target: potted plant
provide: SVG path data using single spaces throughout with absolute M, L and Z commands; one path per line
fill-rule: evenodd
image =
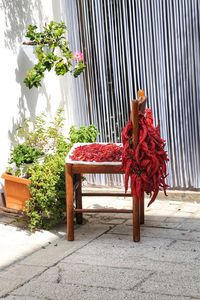
M 30 198 L 30 193 L 28 187 L 31 182 L 28 178 L 29 176 L 28 171 L 30 166 L 43 155 L 43 152 L 39 149 L 35 147 L 31 146 L 26 143 L 16 145 L 13 149 L 12 148 L 9 164 L 6 171 L 2 176 L 2 178 L 5 179 L 6 207 L 11 209 L 22 210 L 25 208 L 26 201 Z
M 5 180 L 4 187 L 6 198 L 5 196 L 6 202 L 6 207 L 10 209 L 21 210 L 25 209 L 25 205 L 26 201 L 30 198 L 30 193 L 28 187 L 30 185 L 31 181 L 25 178 L 21 178 L 10 174 L 8 173 L 3 173 L 1 177 Z
M 63 110 L 59 109 L 52 122 L 47 124 L 46 117 L 44 114 L 36 118 L 34 124 L 28 120 L 25 120 L 21 128 L 17 130 L 16 135 L 20 142 L 11 150 L 11 154 L 7 170 L 2 176 L 5 180 L 5 185 L 6 207 L 16 209 L 23 210 L 28 227 L 32 230 L 38 228 L 48 229 L 58 223 L 63 219 L 65 211 L 65 175 L 64 168 L 66 155 L 75 142 L 95 142 L 98 132 L 94 125 L 86 126 L 81 126 L 79 129 L 74 126 L 70 128 L 68 140 L 63 134 L 63 124 L 64 126 Z M 21 183 L 23 183 L 23 190 L 18 189 Z M 22 193 L 24 196 L 23 200 L 21 200 Z

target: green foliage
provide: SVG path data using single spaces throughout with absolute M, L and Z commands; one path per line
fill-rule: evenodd
M 85 64 L 81 61 L 75 66 L 73 73 L 74 77 L 76 78 L 83 72 L 85 68 Z
M 10 163 L 15 163 L 17 167 L 24 163 L 32 163 L 36 161 L 43 153 L 41 150 L 35 147 L 29 145 L 25 143 L 15 146 L 11 153 Z
M 31 173 L 31 182 L 30 189 L 31 197 L 27 204 L 26 210 L 26 214 L 28 218 L 29 228 L 31 230 L 38 228 L 48 229 L 58 223 L 64 218 L 65 204 L 65 190 L 64 167 L 64 162 L 68 149 L 66 144 L 65 151 L 59 151 L 53 155 L 49 155 L 46 159 L 43 165 L 36 164 L 30 171 Z
M 48 229 L 62 220 L 65 206 L 65 191 L 64 168 L 65 158 L 71 146 L 66 140 L 62 132 L 64 124 L 63 110 L 59 109 L 53 121 L 46 125 L 46 116 L 43 114 L 37 118 L 33 128 L 32 129 L 28 121 L 25 122 L 25 126 L 18 131 L 18 135 L 25 138 L 26 142 L 30 145 L 37 145 L 45 154 L 45 159 L 42 165 L 38 163 L 33 164 L 29 171 L 31 183 L 30 190 L 31 197 L 27 203 L 25 212 L 28 222 L 29 229 L 32 230 L 38 228 Z
M 75 126 L 71 126 L 69 133 L 69 139 L 72 144 L 77 143 L 84 143 L 95 142 L 98 134 L 100 133 L 98 131 L 96 127 L 97 126 L 91 125 L 87 127 L 85 126 L 81 126 L 79 129 Z
M 74 143 L 81 142 L 95 142 L 98 132 L 94 125 L 87 126 L 81 126 L 79 129 L 74 126 L 71 127 L 68 142 L 63 134 L 64 119 L 63 116 L 63 110 L 59 108 L 52 122 L 47 123 L 46 117 L 45 113 L 37 117 L 34 124 L 29 120 L 25 120 L 21 128 L 17 129 L 17 137 L 25 142 L 15 146 L 11 153 L 11 157 L 10 161 L 15 163 L 20 169 L 15 171 L 10 169 L 11 174 L 18 176 L 24 175 L 24 170 L 21 170 L 22 164 L 25 162 L 34 162 L 31 166 L 28 167 L 26 175 L 31 181 L 30 190 L 31 197 L 27 202 L 26 208 L 24 212 L 25 216 L 25 219 L 30 230 L 40 229 L 38 228 L 48 229 L 60 222 L 64 218 L 65 208 L 65 158 Z M 37 159 L 42 155 L 44 159 L 42 163 Z
M 41 86 L 41 81 L 44 77 L 45 70 L 49 71 L 54 68 L 56 75 L 63 75 L 69 72 L 75 77 L 77 77 L 84 71 L 85 67 L 82 56 L 75 57 L 72 51 L 70 50 L 68 41 L 66 39 L 66 25 L 62 22 L 56 22 L 52 21 L 44 26 L 43 31 L 39 32 L 36 25 L 29 25 L 27 31 L 26 36 L 31 41 L 25 44 L 34 45 L 35 47 L 34 53 L 37 58 L 38 62 L 34 66 L 27 74 L 24 82 L 30 90 L 33 86 L 37 87 Z
M 64 126 L 63 109 L 58 109 L 56 114 L 53 120 L 47 125 L 47 117 L 44 113 L 39 116 L 37 116 L 35 121 L 34 124 L 28 120 L 24 121 L 22 126 L 17 130 L 17 134 L 18 138 L 23 139 L 25 140 L 28 145 L 36 147 L 42 151 L 46 154 L 52 153 L 53 152 L 57 149 L 59 144 L 66 144 L 65 139 L 65 138 L 62 133 L 63 127 Z
M 71 146 L 62 133 L 64 124 L 63 110 L 59 108 L 52 122 L 47 123 L 47 118 L 45 114 L 43 114 L 37 117 L 34 123 L 30 122 L 30 120 L 25 120 L 21 128 L 18 129 L 16 134 L 18 139 L 25 141 L 15 146 L 11 152 L 10 165 L 7 171 L 13 175 L 27 177 L 31 180 L 30 191 L 31 196 L 24 211 L 25 219 L 30 230 L 41 228 L 49 228 L 55 224 L 62 220 L 64 214 L 65 200 L 65 183 L 64 172 L 65 158 Z M 30 163 L 30 162 L 34 163 L 25 170 L 22 163 Z M 42 163 L 37 159 L 43 155 L 43 161 Z M 15 166 L 11 166 L 14 162 Z

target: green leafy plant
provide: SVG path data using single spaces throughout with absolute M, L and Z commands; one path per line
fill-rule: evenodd
M 42 156 L 44 153 L 39 149 L 34 146 L 31 146 L 26 143 L 22 143 L 15 146 L 11 151 L 10 159 L 6 171 L 8 173 L 15 176 L 24 177 L 28 178 L 29 176 L 29 165 L 34 163 L 38 161 Z
M 81 126 L 79 129 L 73 125 L 70 129 L 70 133 L 68 139 L 63 135 L 64 118 L 63 115 L 63 110 L 59 108 L 52 122 L 47 123 L 47 118 L 45 114 L 43 114 L 37 117 L 34 123 L 30 122 L 30 120 L 25 120 L 21 127 L 17 131 L 16 135 L 19 140 L 24 142 L 15 146 L 11 153 L 11 161 L 16 163 L 20 168 L 25 161 L 29 162 L 32 160 L 33 164 L 28 168 L 27 177 L 31 180 L 30 189 L 30 198 L 27 202 L 24 214 L 26 223 L 29 229 L 33 230 L 41 228 L 48 229 L 60 222 L 64 218 L 65 212 L 65 159 L 67 154 L 75 142 L 95 142 L 98 132 L 94 125 L 87 126 Z M 38 157 L 42 154 L 44 159 L 42 163 L 38 161 Z M 14 171 L 10 174 L 21 175 L 20 171 L 14 172 Z M 26 153 L 22 160 L 22 154 Z
M 77 51 L 73 53 L 69 47 L 69 43 L 66 38 L 66 25 L 62 22 L 56 22 L 52 21 L 44 26 L 43 31 L 39 32 L 36 25 L 29 25 L 27 32 L 25 36 L 31 41 L 23 43 L 25 44 L 34 46 L 34 53 L 38 61 L 34 66 L 27 74 L 24 82 L 30 90 L 33 86 L 37 87 L 41 86 L 41 82 L 44 77 L 45 71 L 49 71 L 54 68 L 56 75 L 63 75 L 69 72 L 75 77 L 77 77 L 84 71 L 85 67 L 83 60 L 83 55 L 81 52 Z
M 29 229 L 31 230 L 39 228 L 48 229 L 60 222 L 64 218 L 65 206 L 65 188 L 64 167 L 64 163 L 66 154 L 69 149 L 66 144 L 65 151 L 58 151 L 54 154 L 47 157 L 43 165 L 34 165 L 30 171 L 31 175 L 31 182 L 30 189 L 31 197 L 27 204 L 25 213 L 28 219 Z
M 31 146 L 26 143 L 24 143 L 16 146 L 15 146 L 11 152 L 10 164 L 11 163 L 15 163 L 17 167 L 24 163 L 32 163 L 36 161 L 43 153 L 41 150 L 35 147 Z
M 69 133 L 69 137 L 70 141 L 72 144 L 77 143 L 82 143 L 95 142 L 98 134 L 99 134 L 98 130 L 97 130 L 96 126 L 92 125 L 88 126 L 82 126 L 79 128 L 78 128 L 75 126 L 71 126 Z
M 23 126 L 18 130 L 18 135 L 20 139 L 24 138 L 27 144 L 31 147 L 34 145 L 38 147 L 44 154 L 45 158 L 43 164 L 36 162 L 29 168 L 29 179 L 31 180 L 30 191 L 31 196 L 26 205 L 25 214 L 27 223 L 30 230 L 41 228 L 47 229 L 60 222 L 64 216 L 65 206 L 65 183 L 64 172 L 65 158 L 71 146 L 62 133 L 64 124 L 63 110 L 59 109 L 52 122 L 47 124 L 45 114 L 38 116 L 33 127 L 29 120 L 25 121 Z
M 98 131 L 94 125 L 86 127 L 84 125 L 85 140 L 81 128 L 76 130 L 76 132 L 82 132 L 82 135 L 76 134 L 69 136 L 68 143 L 65 140 L 64 136 L 59 132 L 63 125 L 63 121 L 59 113 L 53 123 L 54 125 L 47 128 L 46 132 L 39 127 L 35 133 L 39 139 L 39 133 L 41 133 L 43 137 L 49 136 L 53 137 L 55 150 L 53 154 L 48 155 L 43 165 L 35 164 L 30 171 L 31 175 L 31 183 L 30 187 L 31 199 L 27 202 L 26 215 L 28 218 L 29 228 L 32 230 L 36 228 L 41 228 L 48 229 L 60 222 L 64 217 L 66 201 L 65 188 L 65 173 L 64 169 L 66 156 L 74 142 L 94 142 L 96 139 Z M 74 126 L 73 125 L 69 131 L 73 131 Z M 35 139 L 35 136 L 29 137 Z
M 19 139 L 23 139 L 25 143 L 32 147 L 36 147 L 46 154 L 51 154 L 56 151 L 57 147 L 58 149 L 62 143 L 66 146 L 65 138 L 63 134 L 64 119 L 63 114 L 63 109 L 58 109 L 53 121 L 49 122 L 47 121 L 47 117 L 44 113 L 39 116 L 37 116 L 34 123 L 27 119 L 23 123 L 18 129 L 16 134 Z

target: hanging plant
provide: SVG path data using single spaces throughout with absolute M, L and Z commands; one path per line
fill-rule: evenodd
M 82 73 L 85 68 L 85 65 L 83 59 L 83 55 L 81 52 L 77 51 L 73 53 L 69 47 L 69 43 L 66 38 L 66 25 L 62 22 L 57 22 L 51 21 L 50 23 L 45 25 L 43 31 L 39 32 L 37 25 L 29 25 L 25 36 L 30 40 L 26 42 L 22 44 L 34 46 L 34 53 L 37 59 L 37 62 L 32 69 L 28 71 L 24 81 L 25 84 L 30 90 L 33 86 L 38 88 L 41 84 L 42 79 L 44 78 L 45 72 L 54 69 L 56 75 L 63 75 L 69 72 L 75 77 L 77 77 Z

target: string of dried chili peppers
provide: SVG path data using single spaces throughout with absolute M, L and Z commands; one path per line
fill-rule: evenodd
M 91 143 L 93 144 L 84 145 L 76 147 L 73 152 L 70 158 L 75 161 L 79 161 L 98 162 L 119 162 L 123 159 L 122 158 L 123 147 L 119 145 L 113 144 L 107 144 Z
M 166 151 L 164 150 L 165 144 L 165 140 L 160 137 L 160 129 L 159 125 L 155 128 L 153 124 L 153 119 L 152 112 L 148 107 L 145 111 L 145 114 L 139 113 L 139 141 L 135 149 L 133 149 L 132 144 L 132 122 L 130 121 L 127 123 L 122 132 L 122 141 L 124 147 L 122 157 L 122 166 L 125 173 L 125 192 L 128 188 L 129 177 L 130 181 L 131 193 L 140 199 L 145 191 L 148 194 L 153 194 L 149 203 L 148 202 L 148 206 L 153 203 L 160 189 L 164 189 L 163 190 L 166 196 L 166 190 L 167 186 L 166 181 L 166 164 L 169 159 L 168 159 Z

